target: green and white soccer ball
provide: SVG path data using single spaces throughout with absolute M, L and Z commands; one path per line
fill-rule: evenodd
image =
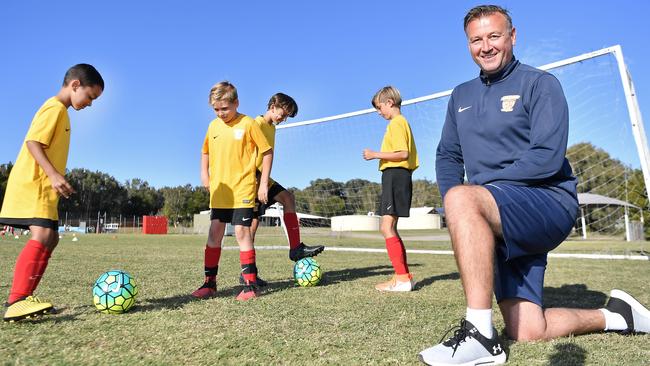
M 102 274 L 96 281 L 93 287 L 93 303 L 100 312 L 110 314 L 120 314 L 125 312 L 132 308 L 135 303 L 136 297 L 138 293 L 138 287 L 134 278 L 126 272 L 119 270 L 111 270 Z
M 310 257 L 304 258 L 297 261 L 294 266 L 294 278 L 297 284 L 303 287 L 307 287 L 316 286 L 320 282 L 322 278 L 322 274 L 320 266 L 316 260 Z

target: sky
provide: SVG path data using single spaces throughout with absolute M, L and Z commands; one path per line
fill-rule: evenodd
M 123 1 L 101 2 L 85 1 L 43 2 L 32 0 L 6 0 L 0 12 L 0 164 L 15 160 L 34 114 L 46 99 L 58 93 L 66 69 L 77 63 L 92 63 L 102 74 L 106 83 L 105 92 L 91 107 L 81 111 L 69 110 L 73 129 L 68 168 L 82 168 L 108 173 L 121 182 L 134 178 L 144 179 L 155 187 L 200 184 L 200 150 L 205 131 L 214 114 L 207 102 L 209 89 L 215 83 L 227 79 L 239 88 L 240 112 L 253 116 L 264 113 L 269 96 L 280 91 L 295 97 L 299 105 L 299 115 L 286 123 L 303 121 L 370 108 L 370 98 L 381 86 L 397 85 L 405 100 L 449 89 L 478 75 L 478 69 L 469 55 L 461 21 L 468 9 L 481 3 L 466 1 L 293 1 Z M 650 82 L 647 16 L 650 11 L 650 3 L 630 0 L 608 1 L 543 1 L 510 0 L 495 3 L 509 9 L 518 35 L 514 55 L 522 61 L 535 67 L 620 43 L 628 67 L 634 81 L 642 115 L 650 122 Z M 438 141 L 418 141 L 424 152 Z M 276 166 L 284 164 L 282 159 L 275 159 Z

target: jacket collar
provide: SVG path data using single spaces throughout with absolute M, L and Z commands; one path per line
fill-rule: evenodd
M 501 70 L 497 74 L 487 75 L 482 71 L 481 71 L 479 76 L 481 80 L 484 84 L 491 84 L 500 81 L 504 79 L 514 71 L 514 70 L 520 63 L 513 54 L 511 61 Z

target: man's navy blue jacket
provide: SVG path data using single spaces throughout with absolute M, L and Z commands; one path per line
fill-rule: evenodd
M 577 181 L 565 156 L 568 137 L 568 106 L 559 81 L 551 74 L 521 63 L 513 57 L 512 61 L 497 74 L 488 76 L 482 73 L 479 77 L 462 84 L 454 89 L 448 104 L 447 114 L 436 156 L 436 177 L 443 198 L 449 189 L 464 182 L 465 169 L 469 183 L 479 185 L 491 183 L 548 187 L 554 192 L 554 196 L 570 212 L 575 211 L 577 206 L 576 185 Z

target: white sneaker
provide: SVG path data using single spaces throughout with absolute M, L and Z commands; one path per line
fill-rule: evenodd
M 386 292 L 407 292 L 412 291 L 414 285 L 412 276 L 409 272 L 409 274 L 395 275 L 389 281 L 378 284 L 374 287 L 379 291 Z
M 610 311 L 621 315 L 625 320 L 629 328 L 621 331 L 622 334 L 641 333 L 650 333 L 650 311 L 629 294 L 621 290 L 613 289 L 610 293 L 610 298 L 605 308 Z
M 468 321 L 462 318 L 460 325 L 449 330 L 455 330 L 453 336 L 445 341 L 435 346 L 423 350 L 418 356 L 419 360 L 427 365 L 440 366 L 458 365 L 462 366 L 479 365 L 492 365 L 505 363 L 507 358 L 504 348 L 502 346 L 496 330 L 493 328 L 493 337 L 489 339 L 485 337 Z

